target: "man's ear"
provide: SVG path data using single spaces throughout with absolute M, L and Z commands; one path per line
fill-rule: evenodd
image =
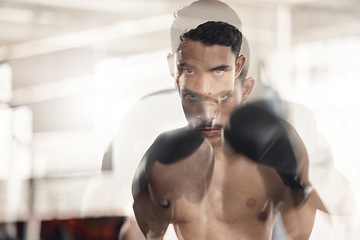
M 171 76 L 174 77 L 174 55 L 170 53 L 168 53 L 167 58 L 168 65 L 169 71 Z
M 238 78 L 244 66 L 245 62 L 245 60 L 246 60 L 244 55 L 240 55 L 236 60 L 235 65 L 235 78 Z
M 251 77 L 248 77 L 250 78 L 245 79 L 243 83 L 242 84 L 241 89 L 242 87 L 242 101 L 245 101 L 249 96 L 254 86 L 254 84 L 255 80 Z

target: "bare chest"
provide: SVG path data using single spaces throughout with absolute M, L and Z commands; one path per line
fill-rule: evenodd
M 230 157 L 215 153 L 206 161 L 201 160 L 201 158 L 194 161 L 185 161 L 179 162 L 177 166 L 155 166 L 160 174 L 166 173 L 160 184 L 154 184 L 153 191 L 153 199 L 169 215 L 173 223 L 193 223 L 209 225 L 209 221 L 228 224 L 245 223 L 251 224 L 255 223 L 264 224 L 262 223 L 272 222 L 282 202 L 284 191 L 284 187 L 281 180 L 275 171 L 265 166 L 261 166 L 254 162 L 240 155 Z

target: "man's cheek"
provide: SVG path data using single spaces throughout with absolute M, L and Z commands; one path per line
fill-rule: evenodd
M 190 108 L 190 109 L 183 106 L 185 115 L 187 120 L 190 125 L 194 127 L 198 124 L 199 118 L 197 117 L 198 115 L 195 110 Z

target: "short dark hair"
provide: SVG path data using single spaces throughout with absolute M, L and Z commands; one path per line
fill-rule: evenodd
M 216 0 L 199 0 L 192 3 L 188 6 L 183 7 L 174 13 L 174 20 L 171 26 L 170 32 L 171 42 L 171 47 L 173 54 L 177 51 L 180 44 L 180 36 L 184 33 L 196 28 L 198 26 L 209 21 L 220 21 L 225 22 L 231 25 L 236 27 L 241 33 L 242 29 L 242 25 L 241 21 L 239 17 L 236 13 L 230 6 L 223 2 Z
M 206 45 L 216 45 L 229 46 L 237 58 L 241 50 L 242 39 L 242 35 L 240 31 L 235 27 L 227 23 L 219 21 L 208 21 L 208 22 L 201 24 L 196 28 L 189 31 L 185 33 L 180 36 L 180 45 L 178 49 L 179 50 L 183 41 L 187 39 L 195 41 L 199 41 Z

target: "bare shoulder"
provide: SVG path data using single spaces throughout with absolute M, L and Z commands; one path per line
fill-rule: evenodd
M 195 202 L 203 197 L 206 186 L 210 179 L 214 162 L 213 154 L 213 150 L 209 142 L 205 140 L 191 153 L 175 162 L 167 163 L 160 162 L 158 161 L 154 163 L 153 168 L 148 180 L 155 198 L 158 198 L 157 202 L 162 202 L 166 199 L 174 202 L 180 198 L 184 197 L 190 202 Z M 176 151 L 181 151 L 181 149 L 177 149 Z
M 143 157 L 138 167 L 133 180 L 132 187 L 132 191 L 134 199 L 145 189 L 148 183 L 150 177 L 152 173 L 155 162 L 164 165 L 171 165 L 175 163 L 184 159 L 194 153 L 200 146 L 204 142 L 204 138 L 196 132 L 186 128 L 182 128 L 163 133 L 157 137 L 157 138 L 151 146 L 147 151 Z

